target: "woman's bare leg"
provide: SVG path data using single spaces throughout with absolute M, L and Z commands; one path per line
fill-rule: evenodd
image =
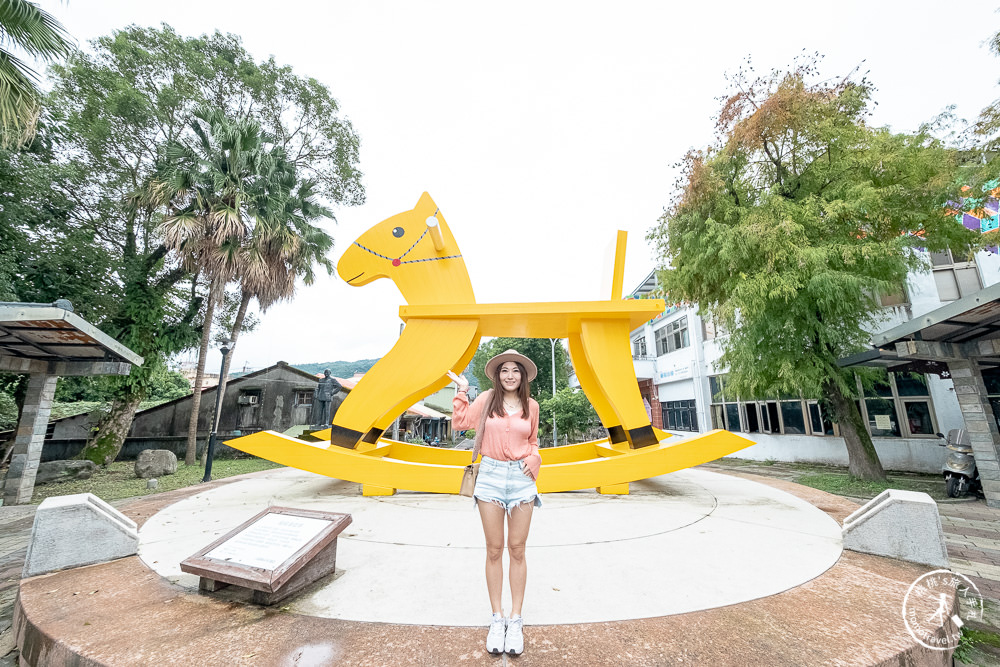
M 502 584 L 503 580 L 502 559 L 504 540 L 504 524 L 505 512 L 504 508 L 494 503 L 476 499 L 482 521 L 486 543 L 486 549 L 487 553 L 485 569 L 488 592 L 493 613 L 502 613 L 501 602 Z
M 523 601 L 526 582 L 526 571 L 525 544 L 529 531 L 533 507 L 533 502 L 526 502 L 514 507 L 508 520 L 508 531 L 507 544 L 509 559 L 509 576 L 512 600 L 511 615 L 520 615 Z

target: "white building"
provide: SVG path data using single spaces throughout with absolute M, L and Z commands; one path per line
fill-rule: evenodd
M 719 366 L 721 335 L 711 323 L 698 316 L 697 307 L 671 306 L 659 317 L 631 333 L 634 364 L 642 395 L 652 407 L 654 425 L 681 437 L 720 428 L 738 432 L 757 443 L 733 456 L 752 459 L 847 464 L 847 450 L 839 431 L 814 397 L 776 397 L 758 401 L 748 401 L 726 394 L 725 369 Z M 868 393 L 858 404 L 885 469 L 939 473 L 947 453 L 935 433 L 966 427 L 952 381 L 928 372 L 921 381 L 910 374 L 889 373 L 889 383 Z M 875 335 L 911 321 L 942 306 L 1000 282 L 1000 258 L 996 253 L 979 252 L 972 262 L 955 262 L 948 252 L 931 254 L 932 271 L 910 274 L 905 295 L 884 299 L 883 320 L 871 331 Z M 996 418 L 1000 421 L 1000 366 L 983 369 L 983 377 Z M 639 298 L 656 288 L 655 273 L 651 273 L 631 294 Z M 927 368 L 948 371 L 947 363 L 923 362 Z

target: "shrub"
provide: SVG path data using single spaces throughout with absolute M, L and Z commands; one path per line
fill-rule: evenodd
M 0 431 L 10 430 L 16 427 L 18 416 L 18 409 L 15 401 L 13 397 L 4 393 L 0 393 Z

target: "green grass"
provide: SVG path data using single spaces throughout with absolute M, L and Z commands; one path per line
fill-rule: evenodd
M 107 402 L 93 401 L 78 401 L 76 402 L 53 402 L 50 415 L 50 421 L 83 414 L 88 414 L 97 411 L 104 411 L 109 404 Z M 142 402 L 138 409 L 143 410 L 160 405 L 174 399 L 157 399 Z
M 883 482 L 862 480 L 846 474 L 828 473 L 807 473 L 798 477 L 795 481 L 800 484 L 835 494 L 860 498 L 873 498 L 883 491 L 890 488 L 923 492 L 927 493 L 936 500 L 943 500 L 947 498 L 943 479 L 934 477 L 921 479 L 907 476 L 888 475 L 888 481 Z
M 966 664 L 973 665 L 980 665 L 997 664 L 999 658 L 998 654 L 1000 647 L 1000 635 L 995 632 L 976 629 L 967 626 L 962 628 L 962 634 L 959 645 L 954 653 L 954 657 Z
M 50 415 L 50 420 L 60 419 L 81 414 L 87 414 L 103 408 L 106 404 L 102 402 L 96 402 L 78 401 L 80 402 L 63 403 L 53 402 Z
M 204 470 L 200 465 L 188 466 L 179 463 L 177 473 L 158 478 L 158 488 L 154 490 L 146 490 L 147 479 L 135 478 L 134 462 L 130 461 L 112 463 L 107 469 L 99 469 L 90 479 L 59 482 L 36 486 L 32 499 L 32 504 L 38 504 L 48 497 L 82 493 L 91 493 L 108 502 L 116 500 L 165 492 L 198 484 L 204 476 Z M 280 465 L 266 460 L 254 458 L 252 459 L 227 459 L 214 461 L 212 471 L 212 480 L 253 472 L 281 467 Z

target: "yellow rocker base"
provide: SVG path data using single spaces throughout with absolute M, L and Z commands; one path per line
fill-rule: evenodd
M 383 439 L 366 452 L 333 446 L 328 442 L 310 443 L 270 431 L 258 433 L 226 441 L 227 445 L 255 456 L 288 466 L 334 478 L 363 484 L 363 495 L 391 495 L 397 489 L 439 493 L 458 493 L 464 467 L 469 463 L 471 452 L 418 445 Z M 754 442 L 726 430 L 716 430 L 699 436 L 662 442 L 670 435 L 656 429 L 661 442 L 657 445 L 635 450 L 612 449 L 606 439 L 539 450 L 542 462 L 538 483 L 539 492 L 546 493 L 595 488 L 602 493 L 626 494 L 630 482 L 665 474 L 712 461 L 750 446 Z

